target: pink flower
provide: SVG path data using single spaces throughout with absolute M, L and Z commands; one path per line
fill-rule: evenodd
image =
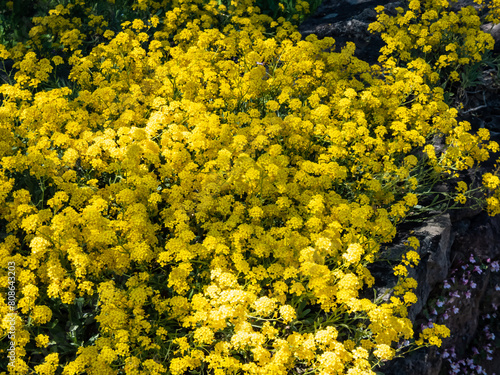
M 472 281 L 470 285 L 472 289 L 475 289 L 477 285 L 476 283 Z
M 498 272 L 500 270 L 500 266 L 498 261 L 495 261 L 491 263 L 491 268 L 493 272 Z
M 450 348 L 451 356 L 453 359 L 457 359 L 456 358 L 455 348 L 453 347 Z
M 453 311 L 454 314 L 457 314 L 459 312 L 459 308 L 457 307 L 453 307 L 452 311 Z
M 470 254 L 469 261 L 470 263 L 474 264 L 476 261 L 473 255 L 474 254 Z
M 477 274 L 482 274 L 482 271 L 479 266 L 475 266 L 473 271 L 479 273 Z
M 466 359 L 467 364 L 469 367 L 474 364 L 472 359 L 468 358 L 469 359 Z
M 469 299 L 470 299 L 471 295 L 471 293 L 468 289 L 465 294 L 466 298 Z

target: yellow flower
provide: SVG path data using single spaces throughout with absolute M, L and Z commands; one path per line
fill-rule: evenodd
M 268 109 L 270 111 L 277 111 L 280 107 L 279 103 L 273 100 L 271 100 L 266 103 L 267 110 Z
M 40 324 L 38 325 L 44 324 L 50 321 L 52 317 L 52 311 L 48 306 L 42 305 L 37 305 L 32 309 L 31 316 L 35 324 Z
M 347 251 L 341 256 L 349 262 L 347 263 L 358 263 L 361 259 L 362 255 L 364 254 L 364 250 L 363 248 L 360 244 L 356 243 L 354 244 L 350 244 L 347 250 Z
M 417 298 L 415 294 L 411 292 L 406 292 L 404 295 L 404 302 L 407 304 L 414 304 L 417 302 Z
M 485 185 L 489 190 L 493 190 L 497 189 L 500 185 L 500 181 L 499 177 L 490 173 L 485 173 L 483 176 L 483 185 Z
M 409 4 L 409 8 L 412 10 L 416 11 L 420 9 L 420 2 L 417 0 L 411 0 Z
M 266 317 L 271 315 L 275 312 L 276 308 L 276 302 L 277 302 L 275 298 L 263 297 L 262 297 L 258 299 L 253 303 L 256 313 L 258 314 Z
M 39 334 L 35 339 L 37 347 L 47 347 L 49 342 L 49 336 L 43 334 Z
M 461 204 L 465 204 L 467 200 L 466 196 L 463 194 L 459 194 L 454 198 L 455 202 L 457 202 Z
M 289 323 L 296 319 L 296 314 L 295 310 L 292 306 L 288 305 L 284 305 L 279 308 L 279 310 L 280 314 L 283 319 L 285 323 Z
M 38 374 L 43 375 L 51 375 L 55 374 L 59 364 L 59 354 L 57 353 L 51 353 L 46 356 L 43 364 L 34 367 L 35 370 Z
M 403 277 L 408 275 L 408 271 L 405 266 L 401 265 L 398 265 L 394 267 L 394 275 L 399 276 L 403 276 Z
M 390 360 L 394 357 L 395 353 L 394 349 L 393 349 L 389 346 L 385 344 L 378 344 L 377 346 L 376 344 L 376 349 L 373 353 L 375 356 L 383 360 Z
M 419 254 L 415 251 L 414 250 L 410 250 L 405 254 L 404 258 L 405 264 L 415 266 L 419 264 L 420 258 Z M 414 249 L 418 249 L 420 245 L 419 240 L 415 237 L 409 237 L 408 240 L 408 246 L 412 247 Z
M 202 344 L 212 344 L 214 339 L 214 333 L 210 328 L 206 327 L 199 327 L 201 328 L 197 328 L 194 332 L 194 339 L 197 343 Z

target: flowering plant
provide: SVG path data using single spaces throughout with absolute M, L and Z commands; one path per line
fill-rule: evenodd
M 447 177 L 487 159 L 498 147 L 485 130 L 473 135 L 467 122 L 456 123 L 456 111 L 445 104 L 442 89 L 431 85 L 420 70 L 392 64 L 371 66 L 353 56 L 355 46 L 351 42 L 339 52 L 327 52 L 335 40 L 312 35 L 303 40 L 290 20 L 263 15 L 253 1 L 139 0 L 132 3 L 133 19 L 118 19 L 114 0 L 101 9 L 94 1 L 77 0 L 56 6 L 46 16 L 34 19 L 29 40 L 10 48 L 0 45 L 0 59 L 13 59 L 14 79 L 0 86 L 0 199 L 0 219 L 4 228 L 0 246 L 2 289 L 8 282 L 6 263 L 15 262 L 17 279 L 16 362 L 10 373 L 67 374 L 163 374 L 208 373 L 283 374 L 304 371 L 321 374 L 373 374 L 375 367 L 399 354 L 396 343 L 414 338 L 406 308 L 415 302 L 415 281 L 407 277 L 407 268 L 418 262 L 418 241 L 412 241 L 413 249 L 394 270 L 400 280 L 389 301 L 372 301 L 360 296 L 375 283 L 366 266 L 377 259 L 380 245 L 394 239 L 396 227 L 419 202 L 418 149 L 431 172 Z M 415 341 L 415 345 L 437 345 L 450 331 L 437 325 Z M 1 333 L 6 334 L 9 304 L 0 298 Z M 431 142 L 436 135 L 446 138 L 447 150 L 439 154 Z M 297 1 L 296 12 L 308 9 L 304 1 Z M 57 69 L 69 73 L 58 81 Z

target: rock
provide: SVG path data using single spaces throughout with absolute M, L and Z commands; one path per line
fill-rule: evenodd
M 436 322 L 447 326 L 452 333 L 450 338 L 443 340 L 442 349 L 432 348 L 421 349 L 407 356 L 392 361 L 381 368 L 379 372 L 385 375 L 409 374 L 416 375 L 439 375 L 443 364 L 440 354 L 444 349 L 452 348 L 458 356 L 464 356 L 471 342 L 477 334 L 479 317 L 485 308 L 481 306 L 485 296 L 496 305 L 500 304 L 500 294 L 489 281 L 489 270 L 471 275 L 466 286 L 460 282 L 460 275 L 450 275 L 450 270 L 461 271 L 460 264 L 451 265 L 450 256 L 457 262 L 458 256 L 465 248 L 471 249 L 469 241 L 477 241 L 481 238 L 498 242 L 497 224 L 491 224 L 492 218 L 481 218 L 482 214 L 478 215 L 472 219 L 465 219 L 453 225 L 448 213 L 410 229 L 404 228 L 393 243 L 384 252 L 384 257 L 396 261 L 407 251 L 404 243 L 411 233 L 420 240 L 419 252 L 421 261 L 417 268 L 410 271 L 410 276 L 417 280 L 418 286 L 415 292 L 419 301 L 409 308 L 409 317 L 417 327 L 430 322 L 421 312 L 432 295 L 445 295 L 446 315 L 441 315 Z M 375 285 L 380 292 L 390 290 L 396 283 L 395 276 L 391 279 L 387 276 L 392 270 L 388 265 L 384 270 L 375 267 L 372 271 L 379 283 L 382 279 L 389 284 L 382 287 Z M 446 278 L 451 285 L 451 289 L 446 290 L 441 287 Z M 472 235 L 479 232 L 477 228 L 482 228 L 488 235 Z M 495 278 L 498 285 L 500 275 Z M 471 280 L 475 285 L 472 289 Z M 383 271 L 383 276 L 378 271 Z M 467 291 L 471 294 L 467 297 Z
M 411 231 L 420 241 L 421 247 L 417 250 L 422 259 L 418 266 L 410 271 L 410 276 L 416 278 L 418 285 L 416 292 L 418 302 L 409 308 L 409 317 L 413 322 L 426 303 L 430 293 L 436 282 L 443 281 L 448 271 L 449 264 L 448 257 L 450 249 L 450 234 L 451 224 L 448 217 L 438 219 L 435 223 L 425 223 L 412 229 L 406 228 L 398 236 L 392 244 L 382 252 L 382 258 L 392 260 L 395 264 L 399 263 L 401 256 L 409 250 L 404 244 Z M 398 375 L 402 374 L 421 375 L 438 375 L 443 362 L 436 352 L 436 348 L 424 348 L 410 354 L 390 361 L 377 370 L 377 374 L 386 375 Z M 382 300 L 389 301 L 390 291 L 397 283 L 397 278 L 393 274 L 392 266 L 383 261 L 368 266 L 376 281 L 374 287 L 378 295 L 386 295 Z M 437 275 L 441 276 L 442 280 L 436 280 L 435 276 L 429 274 L 430 269 L 438 269 Z
M 349 41 L 354 42 L 356 46 L 355 56 L 371 64 L 376 63 L 379 55 L 379 51 L 383 44 L 382 39 L 377 35 L 370 34 L 367 29 L 369 24 L 376 21 L 377 12 L 373 9 L 379 5 L 386 5 L 391 2 L 388 0 L 326 0 L 317 8 L 316 12 L 303 22 L 298 28 L 304 39 L 307 35 L 316 34 L 319 38 L 332 37 L 336 40 L 335 50 L 338 51 Z
M 467 260 L 470 254 L 474 254 L 483 260 L 490 259 L 500 259 L 500 217 L 489 217 L 486 212 L 480 212 L 479 214 L 470 219 L 467 219 L 463 222 L 458 222 L 455 224 L 456 240 L 453 246 L 453 253 L 456 260 Z
M 410 355 L 403 358 L 398 358 L 393 360 L 377 370 L 380 374 L 387 375 L 438 375 L 442 366 L 442 358 L 437 353 L 436 348 L 425 348 L 414 352 Z
M 452 227 L 449 214 L 445 214 L 411 228 L 411 233 L 407 230 L 398 235 L 391 245 L 386 247 L 381 253 L 381 258 L 390 262 L 377 262 L 369 266 L 370 270 L 376 281 L 375 288 L 378 296 L 386 294 L 385 299 L 388 300 L 390 296 L 385 293 L 396 285 L 397 279 L 393 274 L 393 267 L 401 261 L 402 257 L 409 249 L 405 244 L 408 237 L 413 236 L 419 239 L 420 245 L 417 251 L 422 259 L 416 268 L 410 269 L 409 276 L 414 278 L 418 284 L 416 291 L 418 302 L 409 308 L 409 317 L 413 322 L 426 303 L 432 289 L 439 283 L 443 282 L 448 274 L 450 263 L 450 252 L 453 241 Z
M 492 35 L 493 39 L 495 40 L 494 51 L 496 53 L 500 52 L 500 24 L 498 24 L 494 25 L 493 23 L 489 23 L 481 26 L 481 30 Z
M 352 5 L 355 5 L 364 3 L 371 2 L 371 0 L 347 0 L 348 3 Z

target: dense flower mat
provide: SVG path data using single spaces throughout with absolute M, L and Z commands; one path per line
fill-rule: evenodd
M 394 239 L 397 224 L 422 207 L 417 203 L 432 182 L 454 179 L 461 171 L 476 166 L 499 148 L 485 128 L 473 133 L 468 122 L 456 122 L 457 111 L 445 103 L 446 93 L 460 86 L 461 74 L 493 47 L 492 37 L 478 28 L 484 20 L 498 22 L 499 0 L 477 10 L 470 6 L 452 13 L 446 0 L 411 1 L 390 17 L 380 6 L 378 20 L 369 27 L 386 41 L 379 64 L 371 66 L 353 56 L 353 43 L 334 53 L 334 39 L 301 38 L 295 27 L 310 7 L 306 1 L 279 3 L 273 18 L 261 12 L 252 0 L 226 1 L 188 0 L 120 2 L 75 0 L 58 5 L 45 16 L 34 18 L 29 41 L 0 47 L 0 56 L 8 82 L 0 86 L 0 261 L 2 374 L 333 374 L 374 374 L 377 365 L 417 346 L 438 345 L 450 330 L 438 324 L 415 335 L 406 308 L 416 302 L 415 283 L 407 271 L 419 262 L 417 238 L 409 238 L 407 255 L 393 269 L 399 281 L 390 300 L 368 299 L 374 280 L 366 266 L 377 260 L 381 245 Z M 480 189 L 484 206 L 493 215 L 500 211 L 497 175 L 488 172 Z M 472 199 L 473 187 L 460 180 L 448 198 L 455 204 Z M 6 361 L 12 341 L 16 340 L 14 360 Z M 439 136 L 446 141 L 444 151 L 435 148 Z

